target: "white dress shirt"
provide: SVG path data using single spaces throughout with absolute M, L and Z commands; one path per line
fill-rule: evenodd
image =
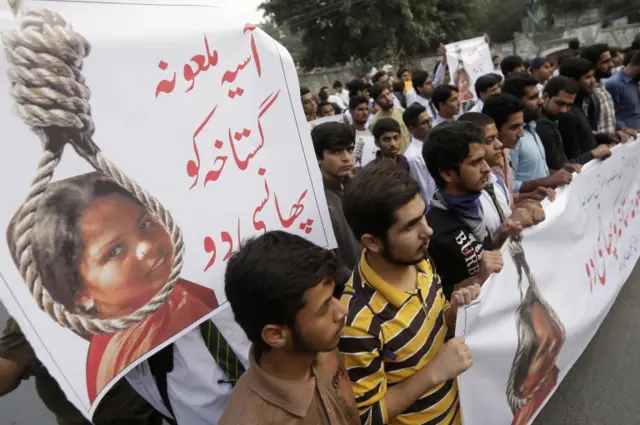
M 167 391 L 175 419 L 179 425 L 215 425 L 221 417 L 233 388 L 230 384 L 217 382 L 227 378 L 213 358 L 205 344 L 199 328 L 197 327 L 175 341 L 173 370 L 167 374 Z M 248 359 L 250 344 L 244 332 L 235 321 L 228 302 L 212 319 L 243 365 L 248 368 L 249 363 Z M 168 418 L 173 417 L 165 406 L 150 369 L 149 363 L 145 361 L 134 368 L 125 376 L 134 389 L 158 411 Z
M 484 103 L 482 99 L 478 98 L 475 105 L 471 108 L 469 112 L 483 113 L 482 112 L 482 108 L 483 110 Z
M 437 113 L 434 113 L 435 109 L 433 105 L 430 100 L 423 97 L 415 93 L 411 96 L 407 95 L 407 108 L 414 103 L 418 103 L 424 107 L 432 121 L 434 120 Z
M 481 193 L 480 200 L 484 218 L 488 231 L 492 236 L 502 224 L 497 208 L 488 192 L 484 189 Z M 512 211 L 509 205 L 508 195 L 506 185 L 492 172 L 490 172 L 488 184 L 491 184 L 494 188 L 495 195 L 502 210 L 505 219 L 509 218 L 512 214 Z
M 422 155 L 423 143 L 422 141 L 412 137 L 411 143 L 404 154 L 410 166 L 410 176 L 420 185 L 420 195 L 428 206 L 436 190 L 436 185 L 426 166 L 426 164 Z

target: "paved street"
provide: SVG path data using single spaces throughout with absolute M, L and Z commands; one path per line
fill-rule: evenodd
M 613 308 L 597 334 L 537 420 L 535 425 L 633 425 L 639 423 L 640 413 L 640 404 L 637 400 L 640 389 L 640 300 L 640 267 L 636 267 Z M 10 395 L 0 399 L 0 425 L 55 425 L 55 420 L 38 399 L 32 382 L 24 382 L 20 388 Z M 4 324 L 6 313 L 0 306 L 0 323 Z

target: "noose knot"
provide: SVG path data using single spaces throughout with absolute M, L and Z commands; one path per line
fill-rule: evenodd
M 90 140 L 94 130 L 89 103 L 90 93 L 82 73 L 83 60 L 90 52 L 90 43 L 58 14 L 48 10 L 23 10 L 19 16 L 19 29 L 4 32 L 2 38 L 7 59 L 11 65 L 8 74 L 11 85 L 11 93 L 15 100 L 17 113 L 42 139 L 46 149 L 54 151 L 59 149 L 67 142 L 75 142 L 73 147 L 79 148 L 87 153 L 92 153 L 96 150 Z

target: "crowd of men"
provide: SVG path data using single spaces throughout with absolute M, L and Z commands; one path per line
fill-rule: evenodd
M 301 88 L 301 101 L 308 121 L 340 112 L 342 119 L 312 126 L 311 134 L 338 247 L 334 252 L 321 248 L 299 236 L 276 230 L 244 242 L 229 260 L 225 276 L 225 291 L 236 320 L 230 325 L 215 315 L 207 332 L 198 327 L 135 368 L 104 399 L 94 417 L 95 425 L 114 424 L 148 425 L 166 422 L 182 425 L 245 424 L 460 424 L 462 420 L 456 378 L 472 366 L 472 355 L 463 338 L 454 337 L 457 309 L 474 301 L 487 277 L 502 270 L 501 248 L 507 238 L 546 219 L 540 201 L 554 198 L 556 188 L 569 184 L 585 162 L 610 156 L 610 147 L 636 136 L 640 128 L 640 49 L 621 56 L 604 44 L 589 46 L 558 64 L 545 58 L 535 58 L 527 65 L 517 56 L 494 60 L 499 69 L 475 81 L 476 102 L 463 109 L 458 88 L 450 84 L 445 60 L 440 63 L 433 77 L 425 70 L 400 70 L 394 83 L 386 72 L 350 81 L 345 89 L 339 82 L 318 92 L 319 103 L 308 89 Z M 10 320 L 0 342 L 0 396 L 13 391 L 22 380 L 34 375 L 39 395 L 61 424 L 87 424 L 37 358 L 16 323 Z M 368 164 L 363 161 L 361 140 L 372 136 L 377 150 Z

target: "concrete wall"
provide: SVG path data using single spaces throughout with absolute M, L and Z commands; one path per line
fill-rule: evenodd
M 607 43 L 613 46 L 624 47 L 630 46 L 635 36 L 640 33 L 640 24 L 628 24 L 625 18 L 613 22 L 608 28 L 603 28 L 601 23 L 593 24 L 565 30 L 560 29 L 538 34 L 524 34 L 516 33 L 512 41 L 504 43 L 493 43 L 491 47 L 492 53 L 504 57 L 516 53 L 526 59 L 530 59 L 536 56 L 545 56 L 556 51 L 568 48 L 569 39 L 578 38 L 583 46 L 596 43 Z M 364 73 L 363 68 L 344 67 L 323 70 L 319 72 L 303 74 L 299 75 L 301 85 L 309 87 L 313 91 L 318 91 L 320 87 L 325 86 L 331 87 L 335 80 L 340 80 L 344 83 Z M 401 65 L 411 69 L 424 69 L 431 73 L 438 58 L 435 54 L 421 58 L 416 58 L 397 65 Z M 383 64 L 378 64 L 379 69 Z

